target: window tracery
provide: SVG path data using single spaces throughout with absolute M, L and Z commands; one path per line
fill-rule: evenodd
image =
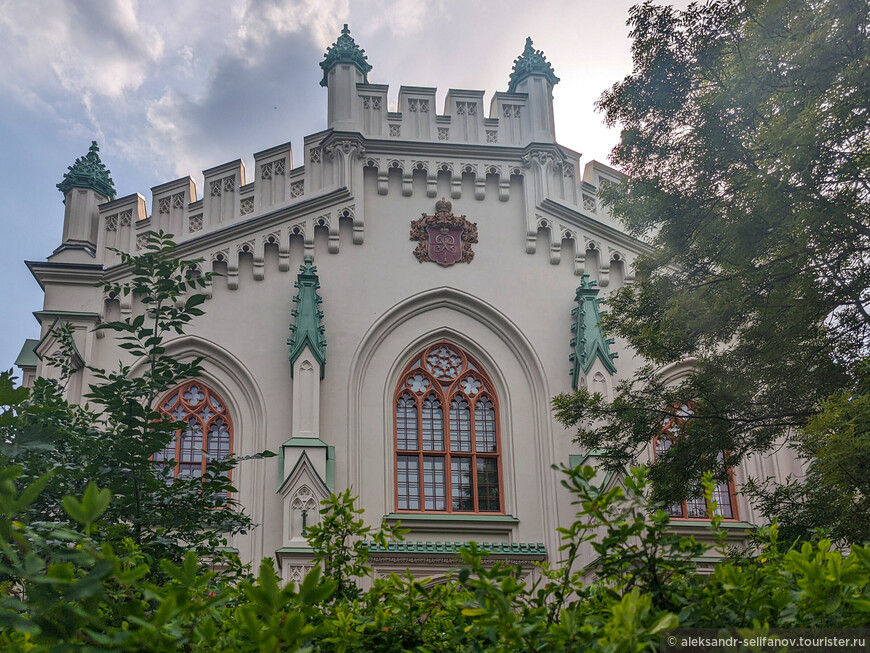
M 440 342 L 426 348 L 404 369 L 394 396 L 394 411 L 396 462 L 396 508 L 400 511 L 427 512 L 502 512 L 501 471 L 501 456 L 497 397 L 491 380 L 476 362 L 460 348 L 448 342 Z
M 209 462 L 226 459 L 232 450 L 233 429 L 231 417 L 225 403 L 218 394 L 199 380 L 193 380 L 182 384 L 167 394 L 159 405 L 159 411 L 177 421 L 186 423 L 187 427 L 177 431 L 165 448 L 154 454 L 153 459 L 159 468 L 164 469 L 168 478 L 198 478 L 204 474 Z

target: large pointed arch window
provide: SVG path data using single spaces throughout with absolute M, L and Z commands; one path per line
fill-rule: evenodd
M 394 414 L 396 465 L 396 507 L 398 511 L 460 513 L 501 513 L 503 509 L 498 399 L 492 381 L 480 365 L 462 349 L 450 343 L 442 342 L 430 346 L 412 360 L 402 373 L 394 397 Z
M 683 404 L 662 421 L 662 432 L 654 438 L 654 454 L 655 458 L 665 455 L 672 445 L 675 439 L 681 437 L 680 431 L 683 423 L 694 413 L 689 404 Z M 714 487 L 711 499 L 716 503 L 715 514 L 719 515 L 728 520 L 737 520 L 736 494 L 732 470 L 728 467 L 728 482 L 717 482 Z M 671 518 L 682 519 L 708 519 L 709 506 L 705 497 L 701 496 L 686 500 L 668 507 L 666 511 Z M 726 463 L 724 453 L 718 452 L 717 459 L 720 464 Z
M 232 450 L 233 430 L 231 417 L 226 404 L 216 392 L 198 380 L 192 380 L 179 386 L 167 394 L 159 405 L 159 410 L 177 421 L 186 423 L 188 427 L 178 430 L 165 448 L 155 453 L 153 459 L 158 466 L 164 469 L 168 478 L 197 478 L 203 476 L 209 462 L 227 458 Z

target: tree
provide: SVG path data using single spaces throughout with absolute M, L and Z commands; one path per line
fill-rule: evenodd
M 188 549 L 212 560 L 219 557 L 233 534 L 246 532 L 253 525 L 234 497 L 237 492 L 227 475 L 239 459 L 211 460 L 202 478 L 168 478 L 163 469 L 150 459 L 187 425 L 176 421 L 158 411 L 157 400 L 180 381 L 195 378 L 201 373 L 201 358 L 183 362 L 165 355 L 166 335 L 181 334 L 192 319 L 201 314 L 205 295 L 199 292 L 211 275 L 194 273 L 199 261 L 178 259 L 172 238 L 162 233 L 150 235 L 147 248 L 135 256 L 119 252 L 128 270 L 127 282 L 106 282 L 103 290 L 113 296 L 131 296 L 142 308 L 123 320 L 101 324 L 96 327 L 118 335 L 122 348 L 142 363 L 141 373 L 133 374 L 130 365 L 120 365 L 115 372 L 89 367 L 98 380 L 87 395 L 87 406 L 70 405 L 63 397 L 63 389 L 72 374 L 81 373 L 68 363 L 73 349 L 71 328 L 60 324 L 55 334 L 60 346 L 52 361 L 61 370 L 60 381 L 38 379 L 26 401 L 23 389 L 13 393 L 10 375 L 0 376 L 0 398 L 7 408 L 0 415 L 0 465 L 21 465 L 21 482 L 29 483 L 50 473 L 46 487 L 28 508 L 29 518 L 35 523 L 68 521 L 62 498 L 67 495 L 79 496 L 91 482 L 112 493 L 113 500 L 96 526 L 102 539 L 120 547 L 128 538 L 149 561 L 165 559 L 180 563 Z
M 608 465 L 624 465 L 652 440 L 663 420 L 688 401 L 692 408 L 673 447 L 651 467 L 657 496 L 670 502 L 699 492 L 697 480 L 708 469 L 724 480 L 727 467 L 789 439 L 818 414 L 825 400 L 854 382 L 856 366 L 866 354 L 870 332 L 870 74 L 868 39 L 870 9 L 866 0 L 719 0 L 680 11 L 646 2 L 630 10 L 633 72 L 602 95 L 598 104 L 609 125 L 623 125 L 621 141 L 612 154 L 613 163 L 628 173 L 628 180 L 602 190 L 603 199 L 631 233 L 654 244 L 655 252 L 638 260 L 638 282 L 612 293 L 604 325 L 625 340 L 650 363 L 621 386 L 611 404 L 587 393 L 556 398 L 557 414 L 566 424 L 580 424 L 578 438 L 585 446 L 604 449 Z M 678 385 L 664 385 L 658 370 L 667 364 L 690 360 L 692 372 Z

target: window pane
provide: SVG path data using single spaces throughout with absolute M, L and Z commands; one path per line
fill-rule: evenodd
M 500 511 L 500 505 L 498 471 L 498 462 L 496 458 L 477 458 L 477 465 L 478 511 Z
M 671 439 L 664 437 L 658 437 L 656 440 L 656 445 L 655 452 L 657 457 L 663 454 L 669 450 L 672 444 Z
M 424 488 L 425 510 L 446 510 L 446 483 L 444 463 L 445 459 L 439 456 L 424 456 Z
M 181 434 L 180 463 L 201 463 L 203 443 L 201 426 L 196 418 L 190 417 L 188 421 L 189 426 Z
M 683 518 L 683 513 L 682 504 L 675 504 L 670 506 L 666 511 L 669 516 L 674 517 L 678 517 Z
M 495 412 L 493 404 L 487 396 L 482 396 L 475 404 L 475 418 L 476 452 L 494 453 L 497 449 L 497 445 L 495 421 Z
M 729 488 L 727 484 L 720 483 L 715 486 L 712 496 L 713 501 L 717 502 L 716 514 L 729 519 L 733 518 L 733 510 L 731 502 L 731 496 Z
M 450 408 L 450 442 L 452 451 L 471 452 L 471 440 L 470 409 L 467 401 L 458 396 L 451 401 Z
M 686 502 L 687 513 L 687 517 L 692 518 L 706 518 L 706 500 L 701 496 L 700 498 L 691 499 Z
M 415 402 L 412 395 L 405 393 L 399 397 L 396 408 L 397 436 L 397 445 L 399 450 L 418 450 L 417 418 L 417 410 Z
M 207 442 L 207 448 L 209 459 L 214 460 L 223 460 L 229 456 L 230 446 L 230 439 L 228 426 L 223 419 L 217 418 L 209 428 Z
M 179 465 L 179 470 L 178 477 L 187 479 L 200 477 L 202 472 L 202 468 L 200 463 L 194 464 L 183 463 Z
M 453 457 L 451 461 L 451 483 L 452 509 L 455 511 L 474 511 L 472 471 L 472 464 L 471 458 L 457 458 Z
M 423 449 L 426 451 L 440 451 L 444 450 L 444 435 L 443 412 L 440 402 L 435 395 L 430 395 L 423 401 L 422 414 L 422 433 Z
M 402 510 L 420 510 L 419 462 L 417 456 L 398 456 L 397 467 L 398 508 Z

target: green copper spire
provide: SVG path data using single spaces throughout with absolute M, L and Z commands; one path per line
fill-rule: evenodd
M 527 37 L 523 53 L 515 60 L 512 72 L 510 76 L 509 83 L 508 92 L 515 92 L 517 86 L 520 81 L 531 75 L 544 75 L 549 81 L 553 85 L 557 84 L 560 80 L 555 74 L 551 64 L 547 62 L 546 58 L 541 50 L 535 50 L 532 45 L 532 41 L 531 37 Z
M 357 67 L 363 75 L 363 82 L 368 84 L 367 74 L 373 67 L 368 63 L 364 50 L 358 47 L 349 32 L 348 25 L 344 24 L 341 34 L 333 45 L 327 49 L 324 60 L 319 65 L 324 71 L 320 86 L 327 86 L 327 78 L 330 70 L 339 63 L 350 63 Z
M 291 335 L 288 341 L 290 348 L 289 358 L 291 365 L 291 379 L 293 375 L 293 365 L 307 346 L 320 364 L 321 379 L 324 375 L 326 340 L 324 334 L 324 326 L 320 323 L 324 313 L 319 309 L 322 299 L 317 292 L 320 287 L 316 266 L 312 265 L 313 260 L 311 256 L 306 256 L 294 286 L 298 289 L 298 294 L 292 299 L 297 306 L 291 311 L 291 315 L 295 317 L 295 324 L 290 326 Z
M 584 273 L 581 279 L 581 286 L 577 289 L 575 299 L 579 305 L 571 311 L 576 320 L 572 327 L 575 337 L 570 341 L 574 351 L 569 358 L 573 362 L 572 377 L 572 387 L 577 390 L 581 368 L 584 374 L 588 373 L 597 357 L 611 374 L 615 374 L 616 367 L 612 360 L 618 357 L 618 353 L 611 353 L 609 345 L 614 343 L 613 339 L 606 338 L 600 323 L 599 303 L 603 300 L 596 298 L 599 292 L 596 281 L 589 281 L 589 273 Z
M 113 180 L 109 177 L 110 172 L 101 161 L 98 153 L 99 149 L 96 141 L 93 140 L 88 152 L 84 157 L 77 158 L 74 164 L 68 167 L 68 171 L 57 187 L 64 195 L 73 187 L 92 189 L 111 200 L 115 199 L 116 195 Z

